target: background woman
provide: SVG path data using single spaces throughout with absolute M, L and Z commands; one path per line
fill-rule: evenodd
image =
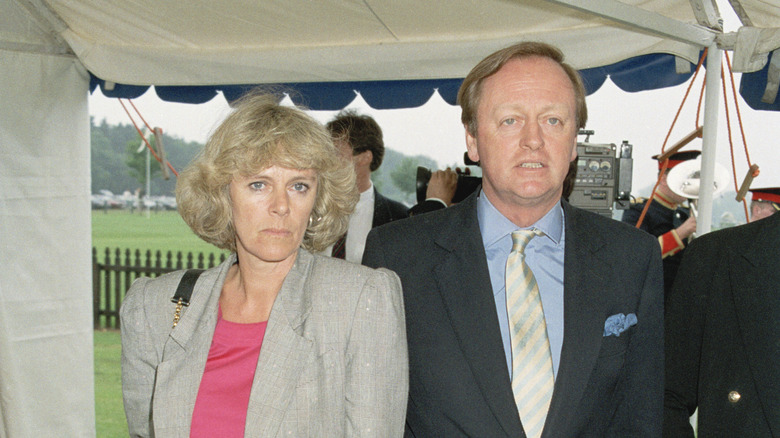
M 179 213 L 195 233 L 206 241 L 233 252 L 224 263 L 199 275 L 189 304 L 172 330 L 175 307 L 171 299 L 184 273 L 180 271 L 153 279 L 140 278 L 132 285 L 122 306 L 122 374 L 125 409 L 131 436 L 318 436 L 402 436 L 408 388 L 406 339 L 400 282 L 395 274 L 312 254 L 327 247 L 343 233 L 357 198 L 352 165 L 341 160 L 326 129 L 299 109 L 278 105 L 273 97 L 255 94 L 241 100 L 208 141 L 203 151 L 180 175 L 176 190 Z

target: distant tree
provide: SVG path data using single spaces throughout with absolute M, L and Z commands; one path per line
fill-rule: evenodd
M 137 152 L 141 143 L 141 138 L 138 134 L 135 140 L 127 142 L 126 147 L 125 162 L 129 169 L 129 175 L 136 179 L 142 187 L 145 187 L 146 177 L 146 149 L 140 152 Z M 150 180 L 154 180 L 161 172 L 160 165 L 152 155 L 150 158 Z
M 416 189 L 416 178 L 418 162 L 417 157 L 405 157 L 390 173 L 391 179 L 397 188 L 406 195 L 413 194 Z
M 384 192 L 385 182 L 385 176 L 383 171 L 382 173 L 382 167 L 371 173 L 371 179 L 374 186 L 379 192 Z
M 99 121 L 91 117 L 91 173 L 93 194 L 104 188 L 118 194 L 128 191 L 133 192 L 140 186 L 145 188 L 145 152 L 136 153 L 141 141 L 138 133 L 134 126 L 129 124 L 110 125 L 104 119 Z M 438 168 L 435 160 L 423 155 L 410 157 L 387 147 L 382 165 L 371 177 L 376 188 L 384 195 L 392 199 L 411 205 L 415 203 L 416 169 L 417 165 L 432 169 Z M 190 142 L 163 134 L 163 140 L 167 160 L 177 172 L 182 170 L 204 146 L 200 143 Z M 153 157 L 150 168 L 152 172 L 151 187 L 151 195 L 173 195 L 177 178 L 174 174 L 166 181 L 161 176 L 160 166 Z

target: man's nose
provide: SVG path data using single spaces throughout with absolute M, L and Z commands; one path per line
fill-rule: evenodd
M 538 149 L 543 146 L 544 142 L 542 134 L 542 127 L 536 122 L 532 123 L 528 123 L 523 129 L 520 146 L 526 148 L 534 150 Z

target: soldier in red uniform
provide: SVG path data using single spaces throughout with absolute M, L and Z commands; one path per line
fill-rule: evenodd
M 751 214 L 751 221 L 754 221 L 765 218 L 772 215 L 780 209 L 780 188 L 776 187 L 771 188 L 762 188 L 750 189 L 752 196 L 752 200 L 750 208 Z
M 671 155 L 666 169 L 661 176 L 659 185 L 651 199 L 651 203 L 640 226 L 641 229 L 657 237 L 661 248 L 663 261 L 665 297 L 668 297 L 675 276 L 690 236 L 696 231 L 696 219 L 683 204 L 687 199 L 673 192 L 667 184 L 667 174 L 675 166 L 685 161 L 697 158 L 701 151 L 683 151 Z M 636 225 L 648 199 L 639 198 L 623 213 L 622 221 L 632 225 Z M 658 161 L 659 171 L 663 168 L 663 161 Z M 658 160 L 659 156 L 655 155 L 654 159 Z

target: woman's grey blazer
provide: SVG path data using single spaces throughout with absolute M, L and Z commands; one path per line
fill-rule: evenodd
M 245 437 L 327 437 L 360 436 L 394 437 L 403 435 L 408 389 L 408 368 L 406 336 L 400 280 L 391 270 L 377 270 L 331 258 L 313 255 L 302 248 L 273 305 L 258 361 L 248 406 Z M 121 308 L 123 398 L 130 436 L 188 437 L 195 402 L 217 320 L 218 301 L 228 268 L 236 261 L 233 254 L 224 263 L 203 273 L 195 285 L 190 306 L 185 308 L 177 327 L 172 329 L 175 304 L 170 301 L 184 271 L 177 271 L 154 279 L 140 278 L 130 288 Z

